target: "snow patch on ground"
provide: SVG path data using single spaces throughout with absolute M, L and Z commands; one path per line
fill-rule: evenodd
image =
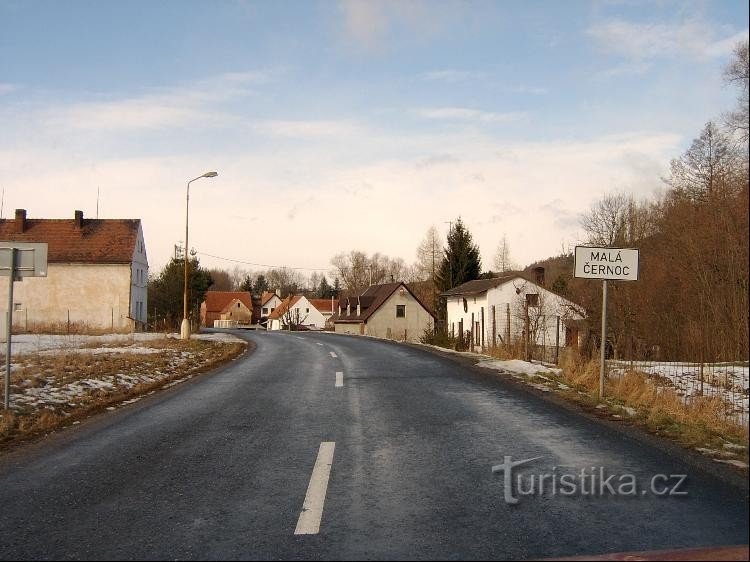
M 11 344 L 11 356 L 37 353 L 50 350 L 62 350 L 79 353 L 158 353 L 158 350 L 154 351 L 149 348 L 136 347 L 135 344 L 159 340 L 164 338 L 179 339 L 179 334 L 175 333 L 151 333 L 113 334 L 92 336 L 88 335 L 54 335 L 22 334 L 13 336 Z M 245 342 L 234 335 L 226 333 L 200 333 L 190 336 L 195 339 L 226 342 Z M 114 348 L 98 347 L 113 344 L 121 344 L 122 348 L 112 347 Z M 125 347 L 128 343 L 134 347 Z
M 548 378 L 543 376 L 545 374 L 559 375 L 562 371 L 561 369 L 548 367 L 544 365 L 520 360 L 493 360 L 484 360 L 479 362 L 477 366 L 498 370 L 539 377 L 548 380 Z

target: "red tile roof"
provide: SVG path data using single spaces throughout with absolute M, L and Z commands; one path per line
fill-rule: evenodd
M 77 227 L 75 219 L 25 219 L 23 232 L 19 232 L 19 224 L 16 219 L 2 219 L 0 223 L 0 241 L 39 242 L 48 243 L 48 263 L 81 263 L 122 264 L 131 263 L 134 256 L 140 223 L 140 219 L 83 219 L 81 228 Z
M 275 296 L 277 296 L 275 292 L 263 292 L 263 293 L 261 297 L 261 305 L 264 305 Z
M 302 296 L 300 295 L 296 295 L 294 296 L 290 296 L 285 298 L 278 307 L 277 307 L 268 315 L 268 319 L 280 319 L 285 314 L 287 310 L 294 306 L 298 302 Z
M 224 309 L 236 299 L 240 300 L 248 309 L 252 310 L 252 303 L 251 294 L 247 292 L 213 291 L 208 291 L 205 295 L 206 312 L 222 313 Z
M 316 308 L 319 312 L 324 313 L 332 313 L 337 311 L 338 303 L 338 299 L 316 299 L 312 298 L 308 300 L 312 306 Z

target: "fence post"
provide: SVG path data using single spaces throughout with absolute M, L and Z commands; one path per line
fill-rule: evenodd
M 484 351 L 485 343 L 485 324 L 484 311 L 484 307 L 481 307 L 481 335 L 480 340 L 481 340 L 480 344 L 482 349 L 482 351 Z
M 470 351 L 474 352 L 475 338 L 475 314 L 476 313 L 472 312 L 471 317 L 471 346 Z
M 464 330 L 463 319 L 462 317 L 459 321 L 459 339 L 460 343 L 457 346 L 463 348 Z
M 497 338 L 496 315 L 496 306 L 492 304 L 492 345 L 493 349 L 497 347 L 496 338 Z
M 68 308 L 67 310 L 67 333 L 69 336 L 70 332 L 70 312 Z
M 510 313 L 510 303 L 506 303 L 506 346 L 510 349 L 511 340 L 511 336 Z
M 556 332 L 555 355 L 555 364 L 559 366 L 559 347 L 560 325 L 560 317 L 559 314 L 556 318 Z

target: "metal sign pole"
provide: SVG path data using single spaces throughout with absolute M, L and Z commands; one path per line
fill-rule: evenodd
M 17 250 L 14 248 L 10 248 L 10 260 L 8 297 L 8 305 L 6 331 L 6 365 L 4 383 L 4 408 L 7 412 L 10 406 L 10 381 L 11 359 L 11 342 L 12 324 L 13 302 L 13 291 L 15 274 L 16 260 L 16 254 Z
M 604 278 L 602 288 L 602 311 L 601 326 L 600 365 L 599 396 L 600 401 L 604 396 L 604 385 L 606 365 L 606 335 L 607 313 L 607 280 Z

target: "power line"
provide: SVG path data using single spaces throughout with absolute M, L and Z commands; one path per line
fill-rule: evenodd
M 236 259 L 219 256 L 196 250 L 196 253 L 200 255 L 231 262 L 261 267 L 276 269 L 283 269 L 281 268 L 296 270 L 323 271 L 331 271 L 331 267 L 322 268 L 300 267 L 295 267 L 275 265 L 257 263 Z

